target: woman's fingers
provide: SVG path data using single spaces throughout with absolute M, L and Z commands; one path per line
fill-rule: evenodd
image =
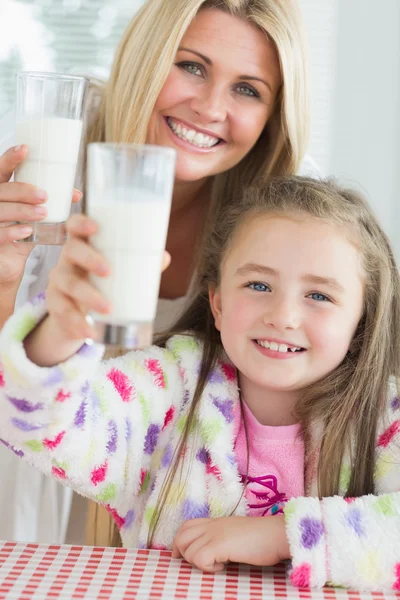
M 83 195 L 81 191 L 76 189 L 73 190 L 72 201 L 74 203 L 76 203 L 80 201 Z
M 3 183 L 8 182 L 12 174 L 15 169 L 25 158 L 27 154 L 28 150 L 26 144 L 21 146 L 16 146 L 8 149 L 4 154 L 0 156 L 0 184 Z
M 5 227 L 0 225 L 0 246 L 7 244 L 11 242 L 24 239 L 28 237 L 32 234 L 32 227 L 28 224 L 23 224 L 19 225 L 13 225 Z
M 5 223 L 9 224 L 15 221 L 39 221 L 43 219 L 47 216 L 47 209 L 45 205 L 32 206 L 28 204 L 13 202 L 0 202 L 0 223 Z

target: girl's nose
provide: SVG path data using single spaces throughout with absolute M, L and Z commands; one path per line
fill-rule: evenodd
M 289 300 L 276 300 L 272 306 L 269 306 L 264 315 L 264 320 L 265 324 L 279 331 L 284 331 L 290 329 L 298 329 L 301 323 L 301 313 L 300 308 L 296 302 Z

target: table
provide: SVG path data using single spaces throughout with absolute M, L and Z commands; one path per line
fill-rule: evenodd
M 27 544 L 0 541 L 0 600 L 45 600 L 49 599 L 66 600 L 84 599 L 89 600 L 131 600 L 181 599 L 192 600 L 274 600 L 384 600 L 400 598 L 400 593 L 360 593 L 341 589 L 325 588 L 321 590 L 297 589 L 292 587 L 286 578 L 285 565 L 262 569 L 245 565 L 230 564 L 224 572 L 213 575 L 200 572 L 183 561 L 171 559 L 170 553 L 163 551 L 92 547 Z

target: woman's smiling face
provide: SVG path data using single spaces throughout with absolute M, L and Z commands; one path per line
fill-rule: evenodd
M 177 151 L 176 180 L 186 182 L 197 181 L 228 170 L 240 162 L 256 143 L 272 113 L 281 82 L 279 59 L 274 45 L 261 30 L 254 25 L 217 9 L 203 9 L 194 19 L 183 37 L 173 65 L 156 103 L 150 121 L 147 143 L 172 147 Z

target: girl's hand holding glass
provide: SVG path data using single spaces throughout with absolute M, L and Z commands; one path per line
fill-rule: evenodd
M 68 239 L 63 248 L 59 262 L 50 275 L 48 288 L 46 293 L 48 312 L 48 318 L 26 339 L 25 346 L 28 354 L 36 363 L 47 366 L 65 360 L 81 346 L 85 339 L 93 337 L 94 332 L 87 319 L 87 314 L 91 311 L 106 314 L 113 308 L 89 280 L 90 274 L 105 277 L 110 274 L 110 269 L 102 255 L 90 245 L 90 238 L 97 230 L 96 222 L 84 215 L 74 215 L 66 223 Z M 170 255 L 165 251 L 162 266 L 162 272 L 170 265 Z
M 10 181 L 12 175 L 17 166 L 23 162 L 30 150 L 25 145 L 17 147 L 13 147 L 7 150 L 0 158 L 0 284 L 19 284 L 19 280 L 23 274 L 26 260 L 32 249 L 32 245 L 18 244 L 13 243 L 29 236 L 33 230 L 28 223 L 16 225 L 16 221 L 39 222 L 47 216 L 46 204 L 47 196 L 45 192 L 30 184 L 20 183 Z M 73 194 L 73 202 L 78 202 L 83 194 L 76 189 Z
M 181 527 L 174 540 L 172 554 L 174 558 L 183 558 L 203 571 L 212 572 L 222 571 L 228 562 L 237 562 L 263 566 L 271 566 L 283 560 L 290 558 L 290 554 L 283 515 L 276 515 L 272 517 L 230 517 L 224 518 L 194 519 L 186 521 Z

